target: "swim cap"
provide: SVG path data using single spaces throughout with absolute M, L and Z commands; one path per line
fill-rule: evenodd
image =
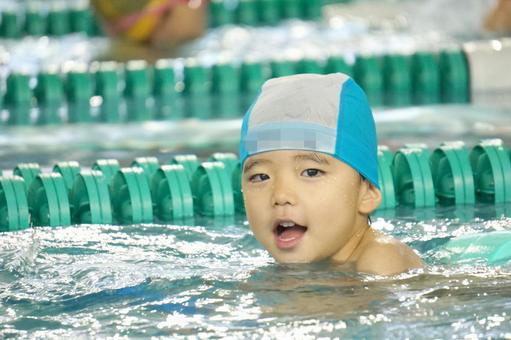
M 374 119 L 365 93 L 351 78 L 344 74 L 336 73 L 327 75 L 311 74 L 303 74 L 271 79 L 264 83 L 259 94 L 245 115 L 242 125 L 240 147 L 240 157 L 242 165 L 248 157 L 263 152 L 279 150 L 301 150 L 314 151 L 328 154 L 349 165 L 376 187 L 378 188 L 377 139 Z

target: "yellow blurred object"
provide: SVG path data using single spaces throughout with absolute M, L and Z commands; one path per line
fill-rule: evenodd
M 91 0 L 91 3 L 100 15 L 107 20 L 111 20 L 115 21 L 122 17 L 136 13 L 140 12 L 146 7 L 150 0 Z
M 160 46 L 172 46 L 193 38 L 200 36 L 205 28 L 205 13 L 206 1 L 194 0 L 91 0 L 91 3 L 102 20 L 105 30 L 109 35 L 126 39 L 131 41 L 149 43 Z
M 157 9 L 169 1 L 163 0 L 151 0 L 146 7 L 144 11 L 133 26 L 126 30 L 125 35 L 129 38 L 136 41 L 144 41 L 148 39 L 158 24 L 162 15 L 162 13 L 158 11 L 152 11 Z

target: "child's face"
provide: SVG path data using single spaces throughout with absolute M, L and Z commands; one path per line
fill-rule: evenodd
M 360 228 L 367 226 L 367 216 L 361 213 L 361 188 L 368 185 L 353 168 L 326 154 L 312 152 L 291 150 L 267 152 L 252 156 L 245 161 L 242 186 L 248 220 L 252 230 L 256 237 L 277 261 L 286 263 L 297 262 L 311 262 L 335 257 Z

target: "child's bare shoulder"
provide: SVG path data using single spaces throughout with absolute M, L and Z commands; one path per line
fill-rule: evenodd
M 401 273 L 410 269 L 423 267 L 420 257 L 410 248 L 398 240 L 374 231 L 373 234 L 363 245 L 356 262 L 357 271 L 382 275 L 391 275 Z

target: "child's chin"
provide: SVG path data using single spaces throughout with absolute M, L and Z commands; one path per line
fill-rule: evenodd
M 302 254 L 284 254 L 280 253 L 278 254 L 272 254 L 276 261 L 281 264 L 295 264 L 306 263 L 310 263 L 314 262 L 314 258 L 305 256 Z

